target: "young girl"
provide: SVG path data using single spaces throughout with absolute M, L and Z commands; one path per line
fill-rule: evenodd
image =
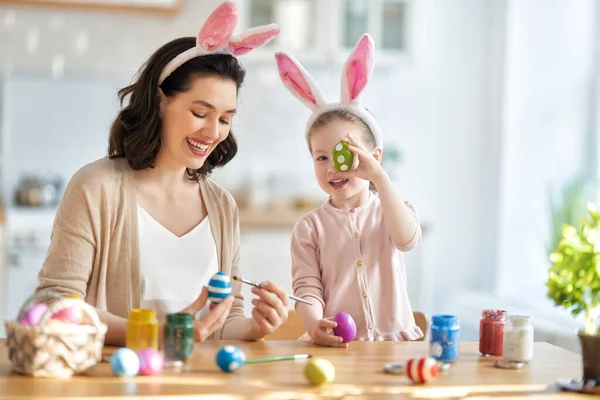
M 352 315 L 357 327 L 356 340 L 414 340 L 423 336 L 423 332 L 416 326 L 406 290 L 406 275 L 402 252 L 415 248 L 421 241 L 421 230 L 419 221 L 413 206 L 398 197 L 388 176 L 381 165 L 382 153 L 382 136 L 379 126 L 371 114 L 359 104 L 359 96 L 368 82 L 373 68 L 373 40 L 365 33 L 345 64 L 342 80 L 341 103 L 327 103 L 311 77 L 301 65 L 289 55 L 278 53 L 276 59 L 281 79 L 289 90 L 313 111 L 306 128 L 306 139 L 313 159 L 316 178 L 320 186 L 329 196 L 329 200 L 319 208 L 300 219 L 294 229 L 291 242 L 293 289 L 295 295 L 313 301 L 313 307 L 296 302 L 296 308 L 311 339 L 318 344 L 337 347 L 346 347 L 341 338 L 331 333 L 336 324 L 332 319 L 339 311 Z M 345 172 L 336 171 L 331 160 L 332 150 L 339 141 L 346 141 L 354 155 L 353 166 Z M 378 194 L 374 194 L 370 189 L 370 182 Z

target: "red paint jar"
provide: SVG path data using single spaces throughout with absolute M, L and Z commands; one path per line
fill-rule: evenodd
M 504 310 L 489 309 L 482 312 L 482 318 L 480 322 L 480 328 L 479 351 L 484 356 L 502 356 L 503 350 L 503 335 L 507 312 Z

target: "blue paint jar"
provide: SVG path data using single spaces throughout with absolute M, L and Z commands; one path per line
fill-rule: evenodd
M 454 362 L 458 359 L 459 353 L 459 338 L 460 326 L 457 316 L 449 315 L 434 315 L 432 318 L 430 348 L 430 355 L 440 362 L 449 364 Z

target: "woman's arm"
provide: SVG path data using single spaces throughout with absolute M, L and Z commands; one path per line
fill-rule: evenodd
M 94 177 L 84 171 L 79 171 L 73 177 L 65 190 L 58 207 L 53 226 L 49 248 L 41 269 L 38 274 L 38 285 L 35 292 L 50 291 L 61 295 L 76 294 L 85 300 L 89 280 L 91 275 L 96 255 L 98 234 L 95 230 L 98 224 L 94 224 L 93 220 L 99 220 L 100 207 L 96 203 L 100 198 L 100 189 Z M 103 310 L 97 310 L 101 321 L 106 324 L 108 329 L 105 338 L 105 343 L 111 345 L 124 345 L 127 320 Z

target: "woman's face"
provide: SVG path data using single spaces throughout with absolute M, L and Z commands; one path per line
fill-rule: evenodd
M 237 89 L 235 81 L 213 76 L 196 77 L 188 91 L 179 93 L 172 97 L 166 97 L 160 90 L 160 113 L 162 125 L 162 144 L 158 158 L 159 162 L 163 162 L 192 169 L 198 169 L 202 167 L 206 159 L 219 143 L 226 139 L 230 131 L 231 122 L 236 112 L 237 100 Z

